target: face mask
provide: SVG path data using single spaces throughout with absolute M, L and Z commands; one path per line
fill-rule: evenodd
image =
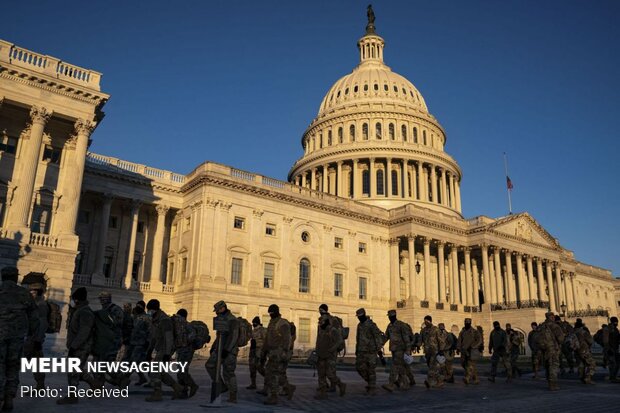
M 153 317 L 155 313 L 155 310 L 149 310 L 147 314 L 149 315 L 147 316 Z
M 471 328 L 471 324 L 467 323 L 465 325 L 465 329 L 470 329 Z
M 70 305 L 71 307 L 75 307 L 75 305 L 76 305 L 74 300 L 72 298 L 70 301 Z
M 366 321 L 367 319 L 367 317 L 365 316 L 359 316 L 357 317 L 360 322 L 362 323 Z
M 258 326 L 258 324 L 252 324 L 254 328 L 257 328 Z
M 388 317 L 391 323 L 393 323 L 397 320 L 396 316 L 390 316 Z
M 496 330 L 500 330 L 500 326 L 495 326 L 494 329 Z
M 279 314 L 278 313 L 270 312 L 269 314 L 271 318 L 272 319 L 273 319 L 277 318 Z

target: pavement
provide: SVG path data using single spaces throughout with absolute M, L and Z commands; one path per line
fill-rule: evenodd
M 210 380 L 204 368 L 204 361 L 197 360 L 192 363 L 190 372 L 200 387 L 195 397 L 185 400 L 171 400 L 172 391 L 164 385 L 164 402 L 148 403 L 143 400 L 150 392 L 149 388 L 135 386 L 135 374 L 129 389 L 129 397 L 83 398 L 75 405 L 57 405 L 55 397 L 16 397 L 14 412 L 91 412 L 96 413 L 147 412 L 151 413 L 230 412 L 258 413 L 277 412 L 319 412 L 324 413 L 367 412 L 531 412 L 620 412 L 620 385 L 604 381 L 605 370 L 599 367 L 595 376 L 596 385 L 583 385 L 574 374 L 560 380 L 561 391 L 548 392 L 545 379 L 532 380 L 532 373 L 525 374 L 511 383 L 505 383 L 505 378 L 498 376 L 496 384 L 489 382 L 486 376 L 489 370 L 486 364 L 479 368 L 480 384 L 466 386 L 462 381 L 462 369 L 455 367 L 455 384 L 447 384 L 441 389 L 426 389 L 423 384 L 425 377 L 425 365 L 417 364 L 414 370 L 417 385 L 408 390 L 389 393 L 379 388 L 376 396 L 364 396 L 365 384 L 354 370 L 345 366 L 337 374 L 347 385 L 347 393 L 343 398 L 334 393 L 329 393 L 329 399 L 320 401 L 313 399 L 318 382 L 313 370 L 306 368 L 288 368 L 289 381 L 297 386 L 297 390 L 291 402 L 280 396 L 279 406 L 263 406 L 265 398 L 245 388 L 250 383 L 248 366 L 243 364 L 237 365 L 237 376 L 239 391 L 237 404 L 222 403 L 210 404 Z M 47 375 L 46 384 L 49 388 L 66 392 L 66 376 L 59 373 Z M 387 382 L 388 374 L 383 369 L 377 368 L 378 386 Z M 34 386 L 33 376 L 22 374 L 21 385 Z M 262 386 L 262 379 L 259 375 L 258 385 Z

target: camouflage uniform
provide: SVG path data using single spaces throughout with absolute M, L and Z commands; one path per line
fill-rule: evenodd
M 365 321 L 358 324 L 356 336 L 356 358 L 355 365 L 358 373 L 367 383 L 367 390 L 370 394 L 376 386 L 376 376 L 377 354 L 381 349 L 383 344 L 382 342 L 377 342 L 377 337 L 382 337 L 383 333 L 379 329 L 375 323 L 369 317 Z
M 507 328 L 506 332 L 508 336 L 510 360 L 512 374 L 513 378 L 516 375 L 521 377 L 521 370 L 519 369 L 517 364 L 520 353 L 521 345 L 521 339 L 518 332 L 512 329 L 508 330 Z
M 266 328 L 259 324 L 259 325 L 253 328 L 252 333 L 252 337 L 250 345 L 249 359 L 248 360 L 250 373 L 251 383 L 250 388 L 256 388 L 256 379 L 258 368 L 261 365 L 260 360 L 263 344 L 264 346 L 265 337 L 267 332 Z M 260 371 L 261 374 L 264 375 L 264 371 Z
M 218 315 L 227 325 L 227 331 L 219 333 L 210 350 L 210 356 L 205 365 L 207 371 L 213 382 L 216 381 L 217 356 L 220 339 L 222 342 L 222 360 L 221 365 L 224 384 L 228 389 L 229 393 L 229 400 L 236 400 L 237 388 L 237 384 L 235 372 L 237 361 L 237 357 L 239 350 L 237 345 L 239 334 L 239 322 L 236 317 L 232 314 L 230 310 L 226 310 L 226 312 Z
M 265 372 L 265 386 L 268 393 L 270 403 L 276 403 L 280 386 L 282 386 L 287 390 L 287 394 L 292 395 L 293 386 L 289 384 L 286 375 L 286 368 L 289 358 L 290 344 L 292 340 L 290 323 L 285 319 L 278 315 L 277 317 L 271 318 L 267 328 L 260 356 L 261 361 L 266 359 Z
M 35 334 L 39 326 L 39 320 L 37 307 L 29 291 L 10 280 L 5 279 L 0 286 L 0 405 L 3 401 L 8 408 L 16 394 L 19 381 L 20 360 L 25 337 Z
M 151 327 L 151 320 L 146 313 L 139 313 L 134 316 L 133 327 L 129 341 L 129 346 L 127 347 L 126 360 L 127 361 L 138 363 L 146 360 L 149 343 L 149 339 Z M 138 374 L 140 378 L 139 384 L 146 382 L 146 378 L 144 377 L 144 373 L 139 372 Z
M 577 358 L 581 380 L 585 383 L 591 383 L 593 374 L 594 374 L 596 367 L 596 363 L 593 358 L 591 352 L 591 347 L 593 343 L 593 339 L 588 328 L 582 325 L 582 326 L 574 329 L 574 333 L 576 336 L 579 343 L 579 347 L 576 351 Z
M 156 362 L 169 361 L 174 349 L 174 337 L 172 320 L 166 313 L 161 310 L 156 310 L 152 316 L 151 334 L 147 354 L 151 355 L 151 360 Z M 155 373 L 151 372 L 149 376 L 154 389 L 154 393 L 151 397 L 147 397 L 147 401 L 157 401 L 161 400 L 161 392 L 162 382 L 174 388 L 174 394 L 173 398 L 180 398 L 182 395 L 182 388 L 167 372 Z
M 565 340 L 562 343 L 561 347 L 561 351 L 559 355 L 560 370 L 563 375 L 565 371 L 565 367 L 564 358 L 568 365 L 570 374 L 574 371 L 575 363 L 574 352 L 571 346 L 569 338 L 573 333 L 573 327 L 566 321 L 562 321 L 558 323 L 564 335 Z
M 472 350 L 478 350 L 482 342 L 482 338 L 478 330 L 471 326 L 469 329 L 463 328 L 460 332 L 457 341 L 457 349 L 461 355 L 461 364 L 464 370 L 465 375 L 464 380 L 465 384 L 473 383 L 478 385 L 479 381 L 476 366 L 476 360 L 472 360 Z
M 186 319 L 177 314 L 177 315 L 172 316 L 177 318 L 175 322 L 180 323 L 183 330 L 182 334 L 177 334 L 175 338 L 176 356 L 176 360 L 179 362 L 186 362 L 187 364 L 185 371 L 179 371 L 177 374 L 177 380 L 180 385 L 183 386 L 183 395 L 185 396 L 188 390 L 190 391 L 190 395 L 193 396 L 198 388 L 198 386 L 189 372 L 189 368 L 193 359 L 194 353 L 195 351 L 192 343 L 195 337 L 194 329 Z
M 440 344 L 439 349 L 443 354 L 446 360 L 443 369 L 445 380 L 444 381 L 454 383 L 453 368 L 454 353 L 452 348 L 455 343 L 456 339 L 452 333 L 444 329 L 440 328 L 438 332 L 438 338 Z
M 609 377 L 610 381 L 618 381 L 617 376 L 620 365 L 620 354 L 619 350 L 620 338 L 620 333 L 618 329 L 617 324 L 612 321 L 607 328 L 603 330 L 603 350 L 607 360 L 609 371 Z
M 546 319 L 539 327 L 539 333 L 537 343 L 543 354 L 549 387 L 553 390 L 558 389 L 557 382 L 559 370 L 559 355 L 561 346 L 564 340 L 564 335 L 559 325 L 554 320 Z
M 78 386 L 80 380 L 86 381 L 93 387 L 100 387 L 102 384 L 96 384 L 94 379 L 91 374 L 86 372 L 86 363 L 90 354 L 93 338 L 94 320 L 95 316 L 89 305 L 88 301 L 79 301 L 74 307 L 70 309 L 67 324 L 68 327 L 66 343 L 68 351 L 68 357 L 80 358 L 80 367 L 83 373 L 68 373 L 68 383 L 72 386 Z
M 29 359 L 36 358 L 40 358 L 44 357 L 42 347 L 45 340 L 46 332 L 48 328 L 48 319 L 50 310 L 47 302 L 42 295 L 34 298 L 37 308 L 37 312 L 39 320 L 39 327 L 33 336 L 29 337 L 24 344 L 24 357 Z M 37 389 L 41 389 L 45 388 L 45 373 L 35 372 L 33 376 L 36 381 Z
M 489 338 L 489 349 L 492 353 L 491 360 L 492 363 L 490 376 L 489 380 L 494 381 L 497 374 L 497 366 L 500 359 L 506 370 L 508 382 L 512 377 L 512 371 L 508 353 L 509 343 L 507 334 L 501 327 L 492 329 Z
M 93 361 L 112 361 L 116 360 L 118 354 L 122 344 L 123 333 L 122 331 L 125 314 L 122 308 L 114 303 L 109 302 L 102 305 L 101 309 L 94 312 L 96 318 L 111 320 L 111 326 L 114 332 L 114 340 L 110 343 L 107 337 L 101 338 L 95 334 L 93 346 Z M 103 381 L 107 380 L 109 383 L 120 386 L 120 380 L 126 375 L 115 373 L 108 373 L 109 377 L 101 373 L 95 373 L 94 375 L 98 380 Z M 104 296 L 110 296 L 104 292 L 100 294 L 100 299 Z
M 326 394 L 329 387 L 327 379 L 334 385 L 340 387 L 341 391 L 341 397 L 344 393 L 344 385 L 336 374 L 336 366 L 338 350 L 343 344 L 343 339 L 339 328 L 333 324 L 333 319 L 329 316 L 321 316 L 316 343 L 316 350 L 318 359 L 317 364 L 318 381 L 319 387 L 317 398 L 326 398 Z
M 390 391 L 393 390 L 396 383 L 404 380 L 407 375 L 406 368 L 407 366 L 404 360 L 404 356 L 405 352 L 410 350 L 412 345 L 409 332 L 410 328 L 407 324 L 399 320 L 396 320 L 388 324 L 385 334 L 386 338 L 390 341 L 389 348 L 392 355 L 392 365 L 390 370 L 388 386 L 382 386 Z
M 431 325 L 430 326 L 426 326 L 422 329 L 420 334 L 423 342 L 425 358 L 428 366 L 427 379 L 425 383 L 428 387 L 442 387 L 443 385 L 444 378 L 441 371 L 441 367 L 436 359 L 439 352 L 440 345 L 439 330 L 437 326 Z
M 532 367 L 534 375 L 534 378 L 537 378 L 539 369 L 542 362 L 542 353 L 536 344 L 536 335 L 538 332 L 533 328 L 528 334 L 527 341 L 531 351 L 531 357 Z

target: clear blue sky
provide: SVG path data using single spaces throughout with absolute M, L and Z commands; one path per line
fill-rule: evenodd
M 416 85 L 449 135 L 446 148 L 463 169 L 462 201 L 465 217 L 483 214 L 494 218 L 508 213 L 502 152 L 508 152 L 514 211 L 527 211 L 581 261 L 607 268 L 620 276 L 620 178 L 618 122 L 620 114 L 620 1 L 533 1 L 374 1 L 377 31 L 386 41 L 385 62 Z M 85 1 L 22 1 L 3 6 L 0 37 L 27 48 L 103 72 L 102 89 L 112 96 L 105 108 L 106 117 L 93 136 L 92 151 L 186 174 L 206 159 L 285 180 L 290 167 L 301 154 L 300 137 L 317 112 L 321 99 L 330 86 L 358 63 L 356 41 L 364 33 L 367 1 Z

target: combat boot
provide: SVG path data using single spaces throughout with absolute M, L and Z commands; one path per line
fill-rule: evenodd
M 229 393 L 229 397 L 227 401 L 230 403 L 237 403 L 237 393 L 233 391 L 230 391 Z
M 264 402 L 265 405 L 276 405 L 278 401 L 277 397 L 275 394 L 271 394 Z
M 328 399 L 327 392 L 325 389 L 322 389 L 318 391 L 314 397 L 314 399 L 319 400 L 324 400 Z
M 145 398 L 145 401 L 150 402 L 159 402 L 163 400 L 162 393 L 161 385 L 157 386 L 154 386 L 153 391 L 153 393 Z
M 178 399 L 185 399 L 188 397 L 187 396 L 184 390 L 185 388 L 181 385 L 177 383 L 173 383 L 172 386 L 173 390 L 173 394 L 172 398 L 173 400 Z
M 191 379 L 189 381 L 189 393 L 188 397 L 190 398 L 194 396 L 196 393 L 199 387 L 194 381 L 195 380 Z
M 366 389 L 366 394 L 370 396 L 373 396 L 377 394 L 375 386 L 367 386 Z
M 253 389 L 256 389 L 256 382 L 254 378 L 253 380 L 252 380 L 250 385 L 245 388 L 251 390 Z
M 292 400 L 294 392 L 295 392 L 296 388 L 296 386 L 291 384 L 287 384 L 285 387 L 285 392 L 288 400 Z
M 66 396 L 59 399 L 57 399 L 56 403 L 59 405 L 73 404 L 77 404 L 79 400 L 78 399 L 77 397 L 72 397 Z
M 13 396 L 7 394 L 4 399 L 4 403 L 1 410 L 3 412 L 8 412 L 12 411 L 14 407 L 13 402 Z
M 394 384 L 390 383 L 382 385 L 382 388 L 391 393 L 395 390 L 395 388 Z
M 337 385 L 339 389 L 339 396 L 344 396 L 346 391 L 346 383 L 341 382 Z

